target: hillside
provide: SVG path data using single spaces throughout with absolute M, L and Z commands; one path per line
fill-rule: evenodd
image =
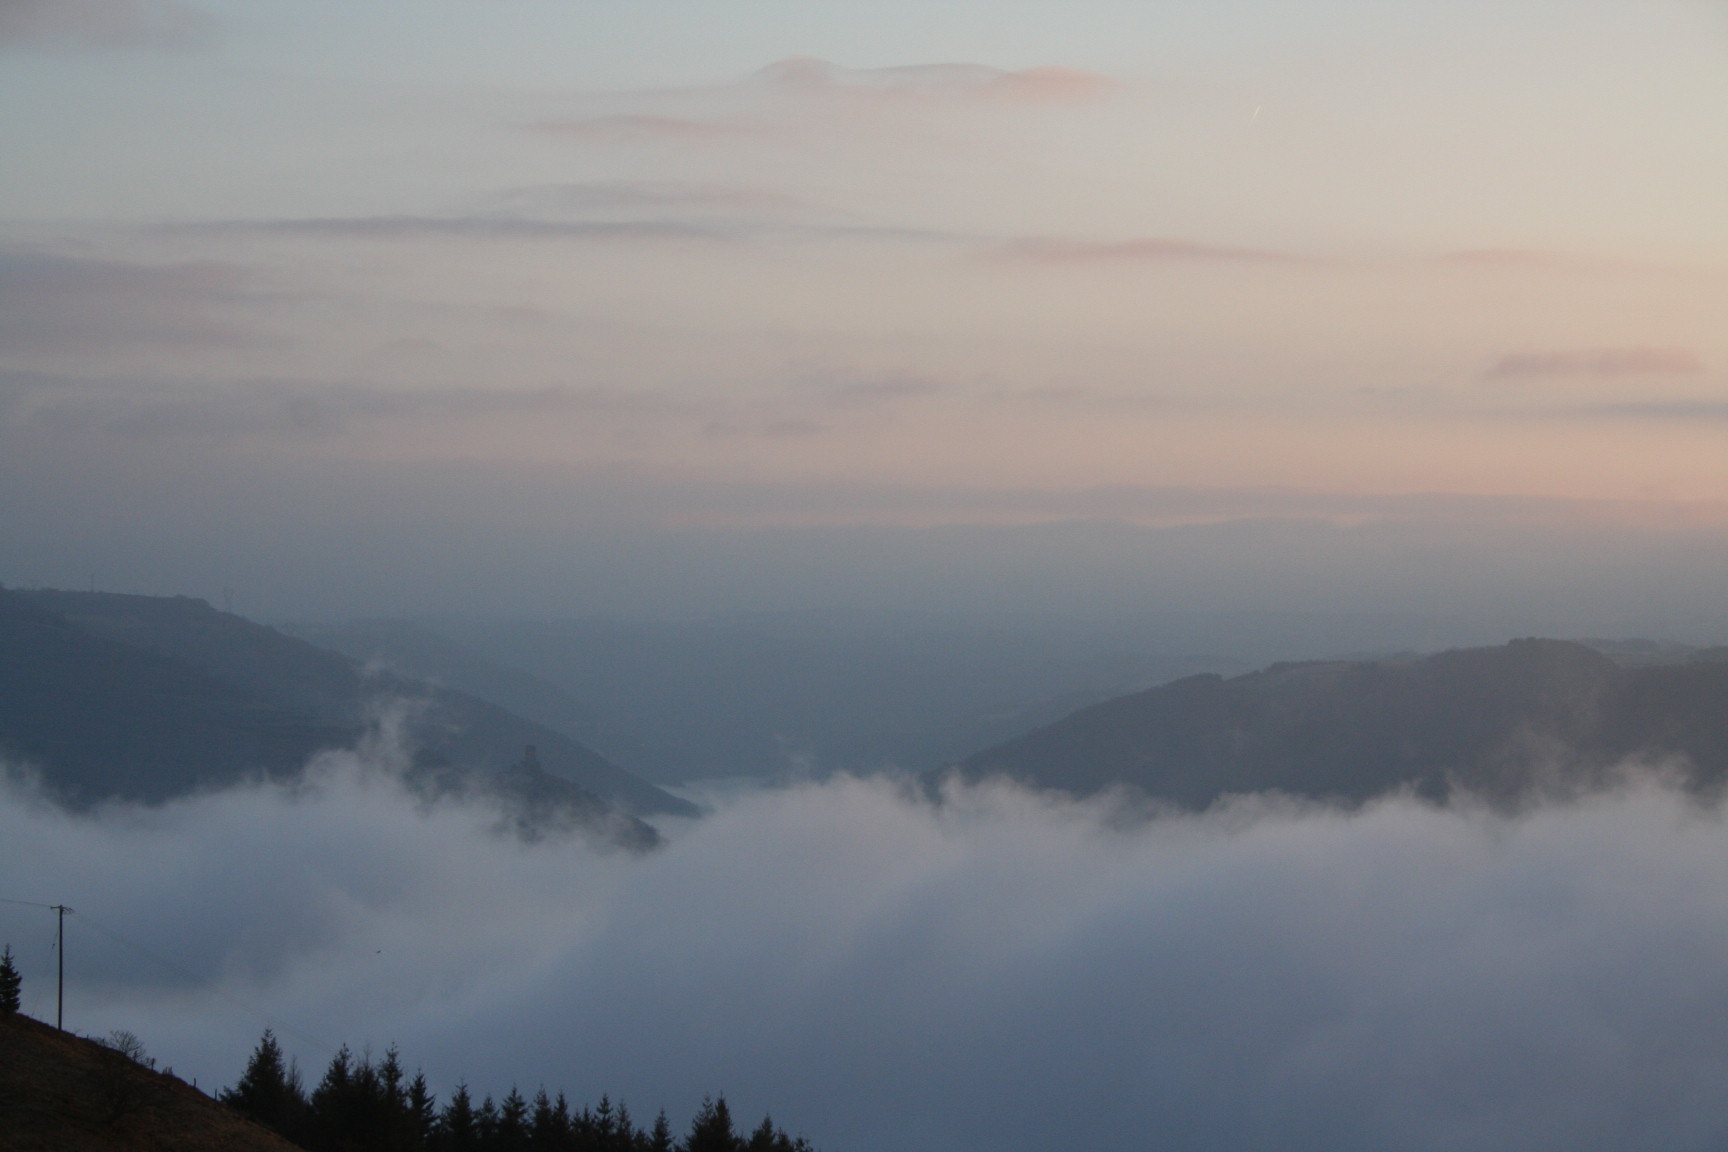
M 158 1072 L 109 1047 L 59 1031 L 23 1015 L 0 1013 L 0 1152 L 297 1152 L 297 1147 L 220 1104 L 169 1073 Z
M 40 769 L 51 789 L 77 805 L 112 797 L 152 802 L 256 774 L 289 777 L 318 749 L 353 746 L 382 702 L 410 701 L 418 763 L 442 783 L 492 779 L 514 764 L 513 779 L 530 782 L 537 804 L 561 790 L 567 801 L 643 815 L 695 813 L 693 807 L 629 773 L 567 736 L 481 699 L 398 676 L 368 674 L 355 661 L 191 599 L 77 592 L 0 590 L 0 752 Z M 533 763 L 523 766 L 525 746 L 538 750 Z
M 1628 760 L 1675 761 L 1689 765 L 1695 787 L 1715 788 L 1728 779 L 1728 666 L 1704 652 L 1670 664 L 1617 661 L 1586 644 L 1531 639 L 1491 648 L 1452 651 L 1422 658 L 1282 664 L 1227 680 L 1214 674 L 1191 677 L 1088 708 L 960 762 L 959 771 L 971 780 L 996 775 L 1083 795 L 1122 784 L 1185 807 L 1202 808 L 1226 794 L 1275 790 L 1299 796 L 1358 801 L 1406 786 L 1436 799 L 1458 788 L 1503 801 L 1541 790 L 1588 788 Z

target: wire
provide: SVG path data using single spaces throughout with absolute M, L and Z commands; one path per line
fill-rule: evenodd
M 75 915 L 75 922 L 87 925 L 101 934 L 191 981 L 202 984 L 204 977 L 156 953 L 148 948 L 95 920 L 86 913 L 73 913 L 73 909 L 65 908 L 64 912 Z M 205 988 L 206 994 L 256 1016 L 275 1032 L 298 1041 L 329 1057 L 335 1050 L 331 1045 L 309 1037 L 276 1021 L 258 1004 L 245 1001 L 212 988 Z M 52 911 L 61 911 L 62 906 L 39 902 L 0 897 L 0 904 L 39 908 Z M 49 946 L 51 951 L 58 947 L 58 931 L 55 939 Z
M 114 941 L 191 981 L 202 984 L 205 978 L 185 967 L 156 953 L 147 947 L 100 923 L 85 913 L 78 913 L 76 922 L 86 925 Z M 255 1015 L 276 1032 L 310 1046 L 325 1055 L 333 1055 L 335 1049 L 328 1044 L 309 1037 L 276 1021 L 258 1004 L 240 999 L 213 988 L 205 988 L 206 994 Z

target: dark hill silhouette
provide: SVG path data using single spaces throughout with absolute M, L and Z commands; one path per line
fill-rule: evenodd
M 80 805 L 109 797 L 155 801 L 235 778 L 246 770 L 280 775 L 296 770 L 317 749 L 353 743 L 360 725 L 348 717 L 319 716 L 270 699 L 187 662 L 86 631 L 33 597 L 0 591 L 0 750 L 41 768 L 54 792 Z
M 158 1072 L 112 1047 L 59 1031 L 23 1015 L 0 1013 L 0 1148 L 13 1152 L 297 1152 L 299 1148 L 168 1073 Z
M 1684 663 L 1623 666 L 1589 645 L 1530 638 L 1499 647 L 1451 651 L 1423 658 L 1281 664 L 1239 677 L 1195 676 L 1097 705 L 962 761 L 958 771 L 971 780 L 996 775 L 1083 795 L 1124 784 L 1183 807 L 1203 808 L 1225 794 L 1277 791 L 1305 797 L 1359 801 L 1405 787 L 1438 799 L 1458 788 L 1502 802 L 1539 792 L 1591 788 L 1629 760 L 1678 760 L 1690 767 L 1694 787 L 1717 788 L 1728 776 L 1728 665 L 1700 652 Z
M 532 794 L 531 810 L 542 811 L 558 796 L 568 806 L 600 816 L 614 806 L 638 815 L 695 814 L 695 808 L 623 770 L 569 737 L 472 696 L 387 674 L 369 675 L 352 660 L 191 599 L 77 592 L 0 590 L 0 751 L 41 769 L 50 788 L 74 804 L 116 798 L 153 802 L 257 774 L 291 777 L 316 750 L 353 745 L 384 700 L 413 701 L 419 767 L 443 786 L 499 780 Z M 536 747 L 534 763 L 523 765 L 523 747 Z

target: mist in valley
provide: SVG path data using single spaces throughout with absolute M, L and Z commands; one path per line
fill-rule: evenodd
M 1209 1149 L 1704 1148 L 1728 1131 L 1721 1084 L 1728 1017 L 1728 836 L 1722 811 L 1670 788 L 1659 769 L 1630 773 L 1616 789 L 1507 816 L 1463 799 L 1446 806 L 1393 796 L 1353 811 L 1262 796 L 1182 815 L 1107 795 L 1083 804 L 1002 784 L 957 786 L 934 800 L 885 779 L 844 778 L 739 796 L 641 856 L 574 835 L 528 843 L 500 832 L 495 811 L 476 799 L 430 803 L 401 784 L 386 748 L 323 756 L 300 783 L 240 785 L 149 808 L 117 804 L 69 815 L 14 777 L 0 802 L 0 869 L 11 895 L 69 904 L 67 1025 L 79 1031 L 133 1030 L 177 1073 L 208 1087 L 232 1082 L 265 1025 L 314 1080 L 336 1045 L 398 1047 L 444 1093 L 461 1077 L 477 1092 L 563 1088 L 579 1101 L 607 1092 L 644 1116 L 722 1091 L 746 1117 L 765 1110 L 824 1149 L 1179 1148 Z M 21 958 L 28 1013 L 50 1015 L 52 914 L 0 904 L 0 930 Z

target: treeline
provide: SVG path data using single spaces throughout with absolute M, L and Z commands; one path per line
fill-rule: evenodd
M 440 1108 L 421 1073 L 408 1077 L 393 1046 L 377 1061 L 341 1048 L 312 1092 L 306 1093 L 297 1069 L 286 1063 L 276 1038 L 267 1029 L 237 1085 L 218 1094 L 218 1099 L 311 1152 L 815 1152 L 803 1138 L 792 1138 L 767 1117 L 748 1134 L 737 1131 L 724 1097 L 705 1100 L 684 1136 L 675 1138 L 663 1111 L 647 1129 L 637 1127 L 627 1108 L 603 1097 L 597 1106 L 573 1110 L 562 1093 L 550 1097 L 542 1087 L 530 1101 L 515 1088 L 499 1102 L 488 1095 L 476 1105 L 465 1085 L 459 1085 Z

